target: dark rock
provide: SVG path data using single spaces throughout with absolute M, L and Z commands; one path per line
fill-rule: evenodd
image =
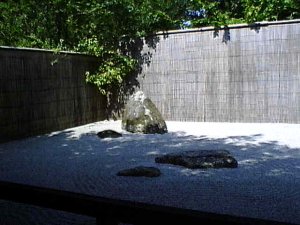
M 145 98 L 143 92 L 139 91 L 132 96 L 131 96 L 126 105 L 123 116 L 122 121 L 122 129 L 134 133 L 138 133 L 153 134 L 157 133 L 162 134 L 168 132 L 166 124 L 161 114 L 158 110 L 154 104 L 149 98 Z
M 202 169 L 213 168 L 235 168 L 239 165 L 237 161 L 227 150 L 201 150 L 197 151 L 188 151 L 180 153 L 173 153 L 158 157 L 154 158 L 156 163 L 162 163 L 169 164 L 178 165 L 193 169 L 202 168 Z
M 105 131 L 98 132 L 97 135 L 98 137 L 103 139 L 106 138 L 117 138 L 122 137 L 122 134 L 119 133 L 115 131 L 111 130 L 103 130 Z
M 138 167 L 133 168 L 129 169 L 126 169 L 118 172 L 117 175 L 120 176 L 135 176 L 137 177 L 141 176 L 150 177 L 157 177 L 161 175 L 161 173 L 159 169 L 154 167 L 148 167 L 140 166 Z

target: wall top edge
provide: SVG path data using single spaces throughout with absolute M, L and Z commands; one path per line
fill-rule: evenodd
M 1 49 L 12 50 L 28 51 L 37 52 L 46 52 L 56 54 L 64 54 L 73 55 L 86 56 L 90 56 L 94 57 L 91 55 L 87 55 L 89 54 L 84 53 L 69 51 L 59 51 L 57 52 L 53 50 L 47 49 L 34 48 L 22 47 L 5 46 L 1 46 L 0 44 L 0 51 Z
M 270 21 L 265 21 L 257 22 L 250 24 L 245 23 L 241 24 L 234 24 L 226 26 L 222 26 L 216 30 L 236 29 L 247 28 L 253 29 L 261 27 L 271 26 L 280 25 L 294 24 L 299 23 L 300 25 L 300 19 L 295 19 L 294 20 L 290 20 Z M 171 34 L 190 33 L 197 32 L 214 31 L 217 29 L 216 28 L 212 26 L 208 26 L 208 27 L 195 28 L 187 29 L 176 30 L 162 31 L 156 33 L 156 35 L 167 35 Z

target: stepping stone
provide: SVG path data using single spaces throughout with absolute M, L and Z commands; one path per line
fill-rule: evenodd
M 142 176 L 147 177 L 157 177 L 161 175 L 160 169 L 153 167 L 137 166 L 139 167 L 136 167 L 119 171 L 117 174 L 119 176 L 131 176 L 138 177 Z
M 106 138 L 117 138 L 122 137 L 122 134 L 112 130 L 103 130 L 105 131 L 98 132 L 97 135 L 98 137 L 103 139 Z
M 237 161 L 227 150 L 200 150 L 198 151 L 188 151 L 177 153 L 173 153 L 161 156 L 155 158 L 155 163 L 160 163 L 178 165 L 188 168 L 192 169 L 196 169 L 219 168 L 235 168 L 239 165 Z

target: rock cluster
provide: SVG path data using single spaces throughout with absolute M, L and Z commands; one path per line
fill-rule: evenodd
M 155 158 L 155 162 L 158 163 L 170 164 L 182 166 L 191 169 L 198 169 L 221 168 L 234 168 L 238 167 L 238 162 L 229 152 L 225 150 L 199 150 L 197 151 L 186 151 L 177 153 L 173 153 L 160 156 Z M 153 167 L 148 167 L 140 166 L 120 171 L 117 175 L 120 176 L 137 176 L 156 177 L 161 175 L 160 169 Z
M 126 105 L 122 119 L 122 129 L 133 133 L 156 134 L 163 134 L 168 132 L 166 124 L 161 114 L 152 101 L 148 97 L 147 99 L 142 91 L 138 91 L 134 95 L 130 97 Z M 235 168 L 239 165 L 237 161 L 227 150 L 198 150 L 196 151 L 187 151 L 163 155 L 155 158 L 155 163 L 160 163 L 177 165 L 192 169 L 224 168 Z M 160 169 L 153 167 L 138 166 L 133 168 L 122 170 L 117 173 L 118 176 L 134 176 L 157 177 L 161 175 Z M 111 130 L 107 130 L 97 133 L 98 137 L 103 138 L 114 138 L 123 136 L 121 134 Z

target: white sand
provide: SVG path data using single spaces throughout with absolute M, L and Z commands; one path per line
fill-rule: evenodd
M 234 215 L 275 220 L 300 224 L 300 124 L 266 124 L 167 122 L 169 133 L 162 135 L 152 135 L 132 134 L 122 131 L 120 121 L 104 121 L 53 133 L 47 135 L 0 144 L 0 180 L 5 180 L 107 197 L 138 201 Z M 232 169 L 190 170 L 182 167 L 155 163 L 154 160 L 157 155 L 173 152 L 198 149 L 224 149 L 230 151 L 239 163 L 239 168 Z M 141 165 L 158 167 L 163 173 L 159 178 L 127 177 L 119 177 L 115 175 L 119 170 Z M 99 130 L 112 129 L 123 133 L 123 137 L 115 139 L 100 139 L 95 135 Z M 9 210 L 4 203 L 0 204 L 0 210 L 9 218 Z M 94 224 L 87 218 L 78 221 L 74 224 Z M 68 224 L 65 219 L 64 224 Z

